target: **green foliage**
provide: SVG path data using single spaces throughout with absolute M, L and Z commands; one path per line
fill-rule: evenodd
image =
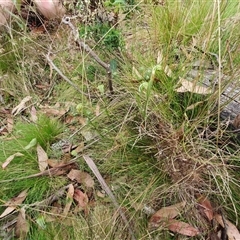
M 96 47 L 100 48 L 104 47 L 109 50 L 113 50 L 115 49 L 122 48 L 124 45 L 123 38 L 121 34 L 120 30 L 117 29 L 112 27 L 108 24 L 104 23 L 97 23 L 90 26 L 82 27 L 79 29 L 79 33 L 81 37 L 82 38 L 86 38 L 88 39 L 92 37 L 97 43 L 98 41 L 98 46 Z
M 46 194 L 53 191 L 52 189 L 60 187 L 64 184 L 66 180 L 54 178 L 43 177 L 39 178 L 28 178 L 29 175 L 39 172 L 36 150 L 36 143 L 39 143 L 42 147 L 47 148 L 51 144 L 58 134 L 62 132 L 63 128 L 59 121 L 41 115 L 36 123 L 28 123 L 18 122 L 15 127 L 11 136 L 10 140 L 5 141 L 1 141 L 0 160 L 1 165 L 10 156 L 18 152 L 22 153 L 24 155 L 22 156 L 15 157 L 9 165 L 1 172 L 0 181 L 2 186 L 1 191 L 1 201 L 6 201 L 10 198 L 16 196 L 24 190 L 28 189 L 27 199 L 26 197 L 25 204 L 41 201 L 45 196 Z M 0 212 L 3 212 L 4 207 L 0 206 Z M 26 210 L 29 215 L 31 208 Z
M 117 11 L 118 11 L 125 6 L 126 6 L 126 1 L 124 0 L 106 0 L 108 1 L 104 1 L 104 6 L 108 7 L 112 7 L 110 8 L 114 7 L 114 10 Z
M 5 42 L 6 40 L 8 41 L 5 45 L 4 43 L 4 48 L 0 49 L 2 50 L 0 53 L 0 73 L 4 74 L 7 72 L 12 72 L 17 71 L 18 67 L 18 62 L 17 62 L 20 58 L 20 57 L 14 50 L 11 42 L 8 36 L 6 34 L 5 36 Z
M 36 123 L 32 123 L 28 124 L 20 122 L 16 124 L 15 129 L 17 137 L 21 141 L 23 141 L 29 143 L 32 139 L 36 138 L 38 143 L 43 147 L 45 148 L 46 147 L 53 142 L 57 135 L 61 133 L 63 129 L 61 124 L 56 120 L 43 115 L 39 116 L 38 120 Z
M 2 154 L 0 154 L 0 160 L 1 162 L 9 156 L 17 152 L 20 152 L 24 154 L 24 157 L 18 157 L 15 162 L 22 162 L 23 159 L 27 159 L 31 160 L 36 157 L 36 152 L 33 150 L 37 143 L 41 145 L 45 150 L 53 141 L 57 135 L 61 133 L 63 129 L 61 124 L 57 120 L 46 117 L 48 116 L 41 115 L 36 123 L 27 123 L 17 122 L 12 134 L 12 140 L 2 142 Z M 33 145 L 34 140 L 36 143 Z
M 134 7 L 135 8 L 139 10 L 141 9 L 138 7 L 136 7 L 136 1 L 134 0 L 105 0 L 103 3 L 103 4 L 105 8 L 115 12 L 116 13 L 124 12 L 125 15 L 126 13 L 126 18 L 129 18 L 130 15 Z

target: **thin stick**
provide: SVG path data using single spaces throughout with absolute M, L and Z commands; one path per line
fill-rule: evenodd
M 110 68 L 110 64 L 108 64 L 101 60 L 99 56 L 84 42 L 80 40 L 78 32 L 72 23 L 71 24 L 70 17 L 64 17 L 62 20 L 62 22 L 70 27 L 72 31 L 74 36 L 74 40 L 78 46 L 86 51 L 93 59 L 107 71 L 108 77 L 108 81 L 110 93 L 113 94 L 112 77 L 111 69 Z
M 50 51 L 46 56 L 46 58 L 49 64 L 61 77 L 73 87 L 80 93 L 86 96 L 87 96 L 89 95 L 80 90 L 78 86 L 74 84 L 71 80 L 64 75 L 61 71 L 53 62 L 50 58 Z
M 83 157 L 85 161 L 96 177 L 101 185 L 103 189 L 108 195 L 112 201 L 115 207 L 119 212 L 119 213 L 127 227 L 131 236 L 133 240 L 136 240 L 135 236 L 125 215 L 112 192 L 106 183 L 99 171 L 93 160 L 88 156 L 87 155 L 83 155 Z
M 68 166 L 74 163 L 75 163 L 78 158 L 75 158 L 73 159 L 67 163 L 60 166 L 51 168 L 42 172 L 41 172 L 34 174 L 22 177 L 10 179 L 0 181 L 0 183 L 12 182 L 17 181 L 33 178 L 44 176 L 52 176 L 59 175 L 59 170 L 63 170 L 63 173 L 61 174 L 65 174 Z

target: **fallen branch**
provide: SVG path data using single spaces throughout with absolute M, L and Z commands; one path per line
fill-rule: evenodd
M 64 174 L 73 167 L 71 165 L 76 162 L 77 158 L 76 158 L 63 165 L 56 167 L 51 168 L 42 172 L 41 172 L 27 176 L 22 177 L 18 178 L 9 179 L 0 181 L 0 183 L 12 182 L 17 181 L 33 178 L 45 176 L 51 176 L 49 177 L 62 175 Z
M 126 225 L 133 240 L 136 240 L 134 233 L 130 226 L 129 222 L 126 217 L 124 213 L 121 208 L 112 192 L 108 186 L 103 178 L 94 162 L 89 156 L 85 155 L 83 155 L 83 157 L 85 161 L 96 177 L 101 185 L 103 189 L 108 195 L 112 201 L 116 209 L 118 210 L 121 217 Z
M 72 31 L 74 36 L 74 40 L 76 43 L 80 48 L 85 50 L 93 59 L 107 71 L 108 77 L 108 82 L 110 93 L 113 94 L 112 77 L 111 69 L 110 68 L 110 64 L 108 64 L 101 60 L 99 57 L 87 44 L 80 40 L 78 32 L 72 23 L 71 24 L 70 17 L 63 17 L 62 22 L 70 27 Z

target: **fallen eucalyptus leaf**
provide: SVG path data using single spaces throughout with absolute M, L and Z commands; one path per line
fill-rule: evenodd
M 33 97 L 28 96 L 24 98 L 20 103 L 21 104 L 19 104 L 14 108 L 12 110 L 12 114 L 16 116 L 18 114 L 25 109 L 26 105 L 25 107 L 26 102 L 30 101 L 32 98 Z
M 179 215 L 181 211 L 185 208 L 186 204 L 186 202 L 184 201 L 167 207 L 164 207 L 159 210 L 153 214 L 149 221 L 149 228 L 152 229 L 158 228 L 162 223 L 174 218 L 178 215 Z
M 21 192 L 18 196 L 11 199 L 3 205 L 6 206 L 7 206 L 7 207 L 4 212 L 0 215 L 0 219 L 6 216 L 15 210 L 17 207 L 19 205 L 24 201 L 27 195 L 27 190 L 25 190 Z
M 42 147 L 38 144 L 37 147 L 38 164 L 39 166 L 40 172 L 42 172 L 47 168 L 48 164 L 48 158 L 47 154 Z
M 94 187 L 94 181 L 92 177 L 87 173 L 79 170 L 73 169 L 67 174 L 68 178 L 72 180 L 76 180 L 78 183 L 82 184 L 87 187 L 92 188 Z
M 18 152 L 8 157 L 2 165 L 2 168 L 5 169 L 15 157 L 19 157 L 24 156 L 22 153 Z
M 192 82 L 182 78 L 180 78 L 178 84 L 182 86 L 178 88 L 177 87 L 176 92 L 190 92 L 203 95 L 211 94 L 212 92 L 212 90 L 206 87 L 197 85 L 196 83 Z
M 219 224 L 225 229 L 226 229 L 228 238 L 228 240 L 238 240 L 240 239 L 240 235 L 239 231 L 236 226 L 229 221 L 230 220 L 225 219 L 225 224 L 224 222 L 221 215 L 220 214 L 216 214 L 214 217 Z M 225 225 L 226 222 L 226 227 Z
M 181 234 L 185 236 L 193 237 L 199 234 L 200 233 L 199 230 L 192 226 L 187 223 L 181 221 L 173 220 L 173 219 L 169 221 L 168 228 L 170 231 L 175 232 Z

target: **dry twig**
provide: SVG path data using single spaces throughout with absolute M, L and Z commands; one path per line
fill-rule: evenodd
M 50 57 L 50 52 L 48 52 L 48 55 L 47 53 L 46 58 L 49 64 L 61 77 L 73 87 L 80 93 L 86 96 L 87 96 L 89 95 L 80 90 L 78 86 L 75 84 L 61 72 L 61 71 L 53 62 Z
M 93 59 L 107 71 L 108 77 L 108 81 L 110 93 L 113 94 L 112 77 L 111 68 L 110 70 L 110 65 L 101 60 L 100 58 L 87 44 L 80 40 L 78 32 L 72 23 L 71 24 L 70 17 L 63 17 L 62 22 L 70 27 L 72 31 L 74 36 L 74 40 L 78 46 L 79 47 L 82 49 L 84 49 Z
M 101 185 L 103 189 L 108 195 L 112 201 L 116 209 L 118 210 L 121 217 L 126 225 L 133 240 L 135 240 L 136 239 L 133 231 L 130 226 L 129 222 L 126 217 L 124 213 L 121 208 L 112 192 L 108 186 L 103 178 L 94 162 L 89 156 L 85 155 L 83 155 L 83 157 L 85 161 L 96 177 Z
M 71 165 L 75 163 L 77 159 L 78 158 L 75 158 L 67 163 L 60 166 L 51 168 L 46 170 L 45 171 L 34 174 L 31 175 L 18 178 L 8 179 L 0 181 L 0 185 L 2 183 L 18 181 L 26 179 L 34 178 L 44 176 L 57 176 L 65 174 L 68 170 L 72 168 L 72 166 Z

